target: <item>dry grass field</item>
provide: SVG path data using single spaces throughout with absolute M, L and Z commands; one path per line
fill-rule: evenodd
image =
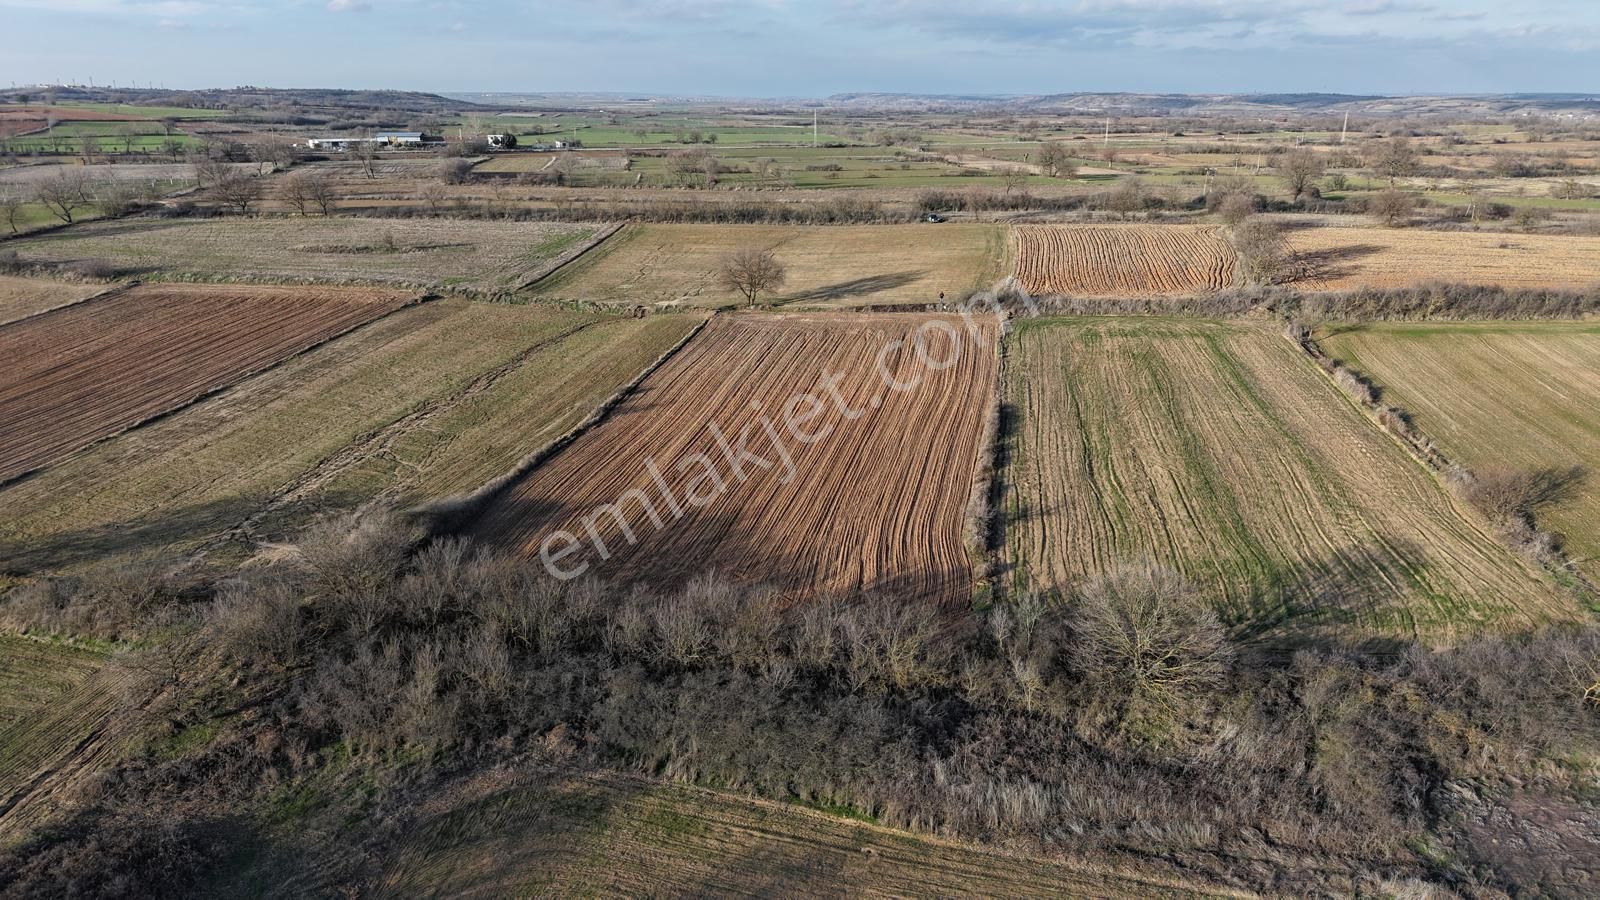
M 0 376 L 0 481 L 10 480 L 84 446 L 180 406 L 398 308 L 409 299 L 402 292 L 374 290 L 216 285 L 139 286 L 0 327 L 0 357 L 10 361 Z
M 101 222 L 9 243 L 24 261 L 67 263 L 82 260 L 104 260 L 125 273 L 147 278 L 218 280 L 244 279 L 330 283 L 371 283 L 495 293 L 511 291 L 582 249 L 597 231 L 592 225 L 450 220 L 396 220 L 314 217 L 193 220 L 133 219 Z
M 1591 578 L 1600 579 L 1600 404 L 1600 325 L 1589 323 L 1530 323 L 1414 324 L 1380 323 L 1339 327 L 1320 337 L 1325 350 L 1370 376 L 1384 390 L 1384 400 L 1411 412 L 1420 431 L 1437 441 L 1448 455 L 1474 469 L 1509 468 L 1525 470 L 1582 466 L 1589 473 L 1568 498 L 1537 511 L 1541 527 L 1564 534 L 1567 552 Z
M 953 364 L 941 371 L 926 370 L 907 345 L 883 354 L 883 364 L 899 382 L 916 384 L 904 392 L 884 387 L 875 360 L 890 341 L 909 339 L 926 317 L 895 314 L 840 316 L 758 315 L 719 317 L 661 368 L 607 419 L 504 492 L 475 526 L 479 537 L 537 557 L 550 537 L 563 530 L 600 539 L 572 552 L 563 571 L 587 561 L 596 574 L 667 587 L 711 570 L 732 580 L 764 582 L 798 595 L 866 589 L 951 605 L 967 601 L 973 576 L 961 535 L 995 371 L 991 330 L 979 332 L 990 345 L 953 347 L 951 338 L 935 330 L 927 336 L 929 356 L 940 360 L 959 348 Z M 659 530 L 642 513 L 643 502 L 622 497 L 631 489 L 649 492 L 654 506 L 668 506 L 648 467 L 652 461 L 684 513 L 680 521 L 663 508 Z M 808 444 L 795 439 L 783 425 L 786 404 L 806 392 L 820 399 L 803 431 L 824 438 Z M 736 448 L 741 434 L 767 465 L 733 460 L 720 447 L 714 427 Z M 594 515 L 597 507 L 619 501 L 638 542 L 630 546 L 615 518 Z M 831 402 L 821 379 L 836 374 L 839 403 Z
M 715 284 L 720 258 L 733 251 L 750 246 L 771 249 L 788 270 L 787 284 L 767 301 L 804 308 L 936 302 L 941 291 L 954 300 L 972 289 L 989 285 L 1001 275 L 1004 265 L 1004 231 L 996 225 L 947 224 L 874 226 L 642 225 L 631 225 L 592 252 L 535 287 L 536 295 L 635 304 L 661 304 L 724 307 L 737 305 L 741 298 Z
M 423 809 L 418 825 L 390 858 L 382 884 L 384 895 L 478 897 L 572 895 L 619 897 L 759 896 L 816 897 L 848 896 L 1129 897 L 1234 896 L 1151 876 L 1024 856 L 915 835 L 799 807 L 681 785 L 661 784 L 619 775 L 547 776 L 537 778 L 485 777 L 449 796 L 453 802 Z
M 1198 321 L 1085 319 L 1027 322 L 1017 330 L 1008 360 L 1007 396 L 1022 423 L 1006 481 L 1007 555 L 1017 578 L 1042 587 L 1067 586 L 1126 560 L 1149 558 L 1174 566 L 1219 597 L 1227 620 L 1265 631 L 1281 624 L 1297 636 L 1340 625 L 1402 637 L 1443 637 L 1459 629 L 1516 627 L 1576 615 L 1576 604 L 1543 575 L 1497 543 L 1484 525 L 1458 507 L 1435 478 L 1352 404 L 1282 337 L 1265 325 Z
M 57 812 L 85 776 L 120 753 L 116 731 L 106 720 L 120 701 L 123 673 L 105 664 L 107 656 L 101 652 L 0 634 L 0 847 L 16 841 L 47 816 Z
M 106 285 L 62 282 L 47 279 L 12 276 L 0 276 L 0 325 L 4 324 L 51 309 L 79 301 L 107 289 Z
M 1140 297 L 1199 294 L 1234 286 L 1234 253 L 1216 227 L 1181 225 L 1018 225 L 1014 230 L 1016 274 L 1024 289 L 1035 295 L 1054 294 L 1114 297 Z
M 523 456 L 575 424 L 693 327 L 688 317 L 664 316 L 641 320 L 597 316 L 547 308 L 451 300 L 409 306 L 193 406 L 95 447 L 0 491 L 0 558 L 19 571 L 61 571 L 102 558 L 190 551 L 208 545 L 248 554 L 257 539 L 274 540 L 318 513 L 351 508 L 378 498 L 405 503 L 460 491 L 508 470 Z
M 1364 287 L 1400 288 L 1434 281 L 1515 288 L 1584 288 L 1600 284 L 1600 237 L 1468 232 L 1439 232 L 1403 229 L 1326 227 L 1297 230 L 1289 233 L 1290 246 L 1312 273 L 1298 286 L 1315 290 L 1346 290 Z

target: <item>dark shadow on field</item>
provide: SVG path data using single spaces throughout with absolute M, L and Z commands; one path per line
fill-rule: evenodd
M 1430 566 L 1419 544 L 1403 540 L 1371 541 L 1341 549 L 1297 569 L 1275 584 L 1259 585 L 1236 616 L 1235 633 L 1242 642 L 1255 644 L 1255 649 L 1269 653 L 1316 647 L 1325 649 L 1358 648 L 1371 653 L 1390 653 L 1409 645 L 1408 639 L 1352 636 L 1361 630 L 1373 611 L 1389 607 L 1398 619 L 1404 606 L 1426 602 L 1417 576 Z
M 776 305 L 808 301 L 835 300 L 893 290 L 913 283 L 929 274 L 924 271 L 906 271 L 897 273 L 870 276 L 821 287 L 781 298 Z
M 195 224 L 218 221 L 210 218 L 162 219 L 151 217 L 126 217 L 111 224 L 103 220 L 93 220 L 73 224 L 84 228 L 71 227 L 25 239 L 28 244 L 62 243 L 82 239 L 90 239 L 139 233 L 141 234 L 184 227 Z
M 127 554 L 157 551 L 172 544 L 185 542 L 233 527 L 249 515 L 254 506 L 238 497 L 138 516 L 98 526 L 32 538 L 0 538 L 0 570 L 7 574 L 21 576 L 58 570 Z M 6 509 L 12 501 L 0 494 L 0 510 Z
M 1321 250 L 1296 252 L 1295 261 L 1305 279 L 1330 280 L 1354 275 L 1358 272 L 1354 262 L 1382 251 L 1382 247 L 1370 244 L 1351 244 Z
M 909 569 L 860 582 L 851 548 L 798 531 L 767 533 L 753 531 L 732 513 L 698 509 L 680 500 L 681 517 L 643 480 L 637 485 L 651 498 L 662 524 L 659 528 L 638 503 L 631 500 L 620 508 L 635 537 L 631 544 L 606 513 L 593 519 L 600 540 L 598 545 L 582 523 L 597 507 L 577 508 L 543 497 L 518 497 L 511 485 L 480 510 L 464 518 L 459 533 L 481 546 L 517 553 L 537 562 L 545 538 L 564 530 L 577 539 L 579 548 L 558 561 L 566 572 L 587 564 L 581 574 L 624 585 L 635 585 L 662 593 L 676 592 L 700 577 L 711 576 L 736 585 L 765 585 L 800 604 L 833 593 L 843 596 L 866 594 L 963 609 L 971 602 L 972 573 L 962 564 L 941 570 Z M 771 485 L 754 479 L 743 486 L 731 482 L 724 502 L 736 505 L 759 503 Z M 819 561 L 842 557 L 847 560 L 822 576 L 838 582 L 834 591 L 818 588 Z M 840 508 L 838 516 L 858 519 L 863 511 Z M 524 536 L 515 544 L 507 543 L 502 536 L 514 530 Z M 569 545 L 564 539 L 551 547 L 556 554 Z

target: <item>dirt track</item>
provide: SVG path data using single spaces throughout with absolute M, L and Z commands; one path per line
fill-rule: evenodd
M 1111 297 L 1141 297 L 1196 294 L 1218 290 L 1234 285 L 1234 254 L 1216 228 L 1186 225 L 1021 225 L 1014 228 L 1017 276 L 1025 290 L 1035 295 L 1056 294 Z
M 8 361 L 0 376 L 0 482 L 15 478 L 84 446 L 181 405 L 401 306 L 409 295 L 392 291 L 270 287 L 176 285 L 146 286 L 39 315 L 0 328 L 0 357 Z
M 667 587 L 711 571 L 734 580 L 765 582 L 797 595 L 870 589 L 933 602 L 965 603 L 972 579 L 961 530 L 980 444 L 985 401 L 993 387 L 993 328 L 979 327 L 980 348 L 955 317 L 940 318 L 935 329 L 958 328 L 963 343 L 953 365 L 939 372 L 923 367 L 910 348 L 890 349 L 884 364 L 902 384 L 920 376 L 920 386 L 902 393 L 884 388 L 874 360 L 892 340 L 908 340 L 929 317 L 885 314 L 834 318 L 798 315 L 721 316 L 651 377 L 607 419 L 504 493 L 478 522 L 477 534 L 536 558 L 548 537 L 564 529 L 587 540 L 562 566 L 590 563 L 592 574 Z M 644 492 L 665 524 L 657 528 L 636 496 L 621 508 L 639 542 L 631 546 L 612 517 L 593 517 L 594 531 L 611 556 L 603 559 L 583 520 L 635 487 Z M 824 411 L 803 424 L 806 434 L 827 436 L 806 445 L 785 429 L 784 404 L 808 391 L 823 401 Z M 735 469 L 717 443 L 715 427 L 734 445 L 748 428 L 750 451 L 770 462 L 770 469 L 750 462 Z M 953 347 L 947 331 L 928 333 L 929 357 L 942 360 Z M 652 459 L 684 514 L 675 516 L 647 466 Z M 793 459 L 787 467 L 761 425 L 769 418 Z M 818 385 L 825 373 L 838 373 L 836 403 Z M 695 461 L 701 455 L 715 467 L 723 492 Z

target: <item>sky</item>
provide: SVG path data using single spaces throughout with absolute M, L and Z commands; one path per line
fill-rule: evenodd
M 771 0 L 602 0 L 458 2 L 454 0 L 0 0 L 0 83 L 84 83 L 194 88 L 235 86 L 385 88 L 446 92 L 616 92 L 678 96 L 817 97 L 856 91 L 982 94 L 1030 94 L 1081 91 L 1184 92 L 1322 92 L 1400 94 L 1543 92 L 1600 92 L 1600 0 Z

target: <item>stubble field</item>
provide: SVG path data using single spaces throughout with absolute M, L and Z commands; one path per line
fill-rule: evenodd
M 513 291 L 584 249 L 599 233 L 593 225 L 451 220 L 399 220 L 311 217 L 191 220 L 131 219 L 91 223 L 63 231 L 15 241 L 8 245 L 26 262 L 70 263 L 83 260 L 103 260 L 124 273 L 163 279 L 302 281 L 320 283 L 367 283 L 496 294 Z
M 1026 323 L 1017 330 L 1009 356 L 1006 394 L 1022 423 L 1006 484 L 1007 555 L 1014 579 L 1041 587 L 1067 587 L 1131 559 L 1149 558 L 1177 568 L 1217 596 L 1228 621 L 1263 631 L 1282 625 L 1303 636 L 1327 625 L 1402 636 L 1447 634 L 1458 628 L 1507 628 L 1573 616 L 1576 605 L 1544 576 L 1496 542 L 1485 526 L 1455 505 L 1439 482 L 1351 403 L 1288 342 L 1264 325 L 1196 321 L 1087 320 Z
M 1182 225 L 1019 225 L 1013 229 L 1017 276 L 1023 288 L 1034 295 L 1058 294 L 1103 297 L 1140 297 L 1204 294 L 1234 285 L 1234 254 L 1217 227 Z
M 767 583 L 796 597 L 867 589 L 931 603 L 960 604 L 970 596 L 972 573 L 962 531 L 995 373 L 992 327 L 978 327 L 979 347 L 959 319 L 882 314 L 841 317 L 795 315 L 718 317 L 603 421 L 500 495 L 475 525 L 479 538 L 536 558 L 549 547 L 563 572 L 583 569 L 604 577 L 670 587 L 709 571 L 734 581 Z M 938 321 L 925 343 L 930 358 L 954 361 L 941 371 L 927 370 L 907 344 L 921 323 Z M 789 401 L 809 393 L 819 401 L 816 408 L 800 400 L 797 410 L 813 413 L 801 430 L 820 439 L 802 443 L 785 426 Z M 747 448 L 767 463 L 735 462 L 721 443 Z M 883 365 L 907 391 L 887 389 L 877 369 L 880 351 Z M 548 543 L 563 531 L 584 538 L 582 547 Z M 618 517 L 596 514 L 608 503 L 621 507 Z M 644 511 L 647 501 L 664 524 L 658 529 Z M 837 373 L 833 395 L 819 384 Z M 960 329 L 961 345 L 940 327 Z M 638 543 L 627 541 L 625 523 Z
M 740 304 L 740 296 L 717 285 L 717 270 L 723 255 L 749 246 L 771 250 L 788 271 L 785 286 L 761 301 L 805 308 L 937 302 L 941 291 L 952 301 L 975 288 L 989 286 L 1004 269 L 1004 233 L 1000 226 L 968 224 L 865 226 L 664 225 L 630 225 L 595 250 L 535 287 L 536 295 L 621 303 L 726 307 Z
M 1475 470 L 1506 468 L 1524 471 L 1581 467 L 1586 473 L 1564 498 L 1536 511 L 1542 528 L 1564 534 L 1567 553 L 1592 579 L 1600 579 L 1600 488 L 1594 473 L 1600 470 L 1600 325 L 1589 323 L 1376 323 L 1339 327 L 1320 337 L 1325 350 L 1371 377 L 1384 392 L 1384 400 L 1410 412 L 1418 429 L 1439 443 L 1448 455 Z
M 1323 227 L 1297 230 L 1289 233 L 1289 245 L 1308 274 L 1297 286 L 1309 290 L 1349 290 L 1359 288 L 1402 288 L 1433 282 L 1524 288 L 1585 288 L 1600 284 L 1600 237 L 1498 233 L 1444 232 L 1382 228 Z
M 136 287 L 0 327 L 0 357 L 9 361 L 0 377 L 0 480 L 10 480 L 84 446 L 177 407 L 400 307 L 409 298 L 401 292 L 372 290 L 177 285 Z
M 106 285 L 62 282 L 45 279 L 13 276 L 0 276 L 0 325 L 4 324 L 57 307 L 77 302 L 107 289 Z

